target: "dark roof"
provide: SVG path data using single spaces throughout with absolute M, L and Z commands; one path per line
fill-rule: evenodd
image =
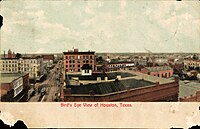
M 96 52 L 92 51 L 88 51 L 86 52 L 63 52 L 63 54 L 75 54 L 73 55 L 77 54 L 75 55 L 80 54 L 94 54 Z
M 128 88 L 132 89 L 136 88 L 141 87 L 152 85 L 155 83 L 153 83 L 148 81 L 142 80 L 131 79 L 127 79 L 125 80 L 117 80 L 110 82 L 104 82 L 92 84 L 76 86 L 70 86 L 71 90 L 71 93 L 74 94 L 88 94 L 92 91 L 95 94 L 106 94 L 116 92 L 122 91 L 127 89 Z
M 91 65 L 87 64 L 82 64 L 84 65 L 80 68 L 83 69 L 92 69 Z

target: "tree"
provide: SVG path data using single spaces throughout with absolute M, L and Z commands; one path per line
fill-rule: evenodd
M 17 53 L 16 56 L 16 58 L 21 58 L 23 56 L 19 53 Z

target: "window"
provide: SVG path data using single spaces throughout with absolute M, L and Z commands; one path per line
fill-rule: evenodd
M 86 63 L 89 63 L 88 59 L 87 61 L 86 59 Z
M 90 60 L 90 63 L 92 63 L 92 60 Z
M 68 59 L 68 56 L 66 56 L 66 59 Z
M 80 65 L 77 66 L 80 68 Z
M 66 65 L 66 69 L 68 66 L 69 65 Z
M 92 59 L 92 56 L 90 56 L 90 59 Z
M 78 72 L 80 72 L 80 69 L 78 69 Z

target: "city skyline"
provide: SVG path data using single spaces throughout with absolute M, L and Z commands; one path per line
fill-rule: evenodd
M 10 49 L 16 52 L 27 53 L 62 53 L 62 52 L 72 48 L 78 48 L 81 50 L 94 50 L 98 53 L 102 53 L 106 52 L 113 53 L 121 53 L 125 52 L 129 53 L 140 52 L 167 53 L 180 52 L 199 53 L 200 49 L 200 27 L 199 29 L 200 17 L 198 11 L 200 8 L 198 2 L 160 2 L 156 1 L 152 2 L 142 1 L 138 2 L 134 1 L 126 1 L 122 0 L 117 2 L 111 1 L 23 1 L 13 2 L 5 1 L 1 2 L 1 14 L 4 18 L 3 25 L 1 29 L 1 53 Z

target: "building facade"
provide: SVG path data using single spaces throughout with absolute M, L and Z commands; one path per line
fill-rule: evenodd
M 134 67 L 135 67 L 135 63 L 133 62 L 114 62 L 112 63 L 113 62 L 109 63 L 108 62 L 107 66 L 110 72 L 111 71 L 124 70 L 128 68 L 128 69 Z
M 65 73 L 68 72 L 81 72 L 81 68 L 83 65 L 84 64 L 89 64 L 92 68 L 93 71 L 94 69 L 95 59 L 94 55 L 95 57 L 95 52 L 91 51 L 83 52 L 79 52 L 78 49 L 74 49 L 73 51 L 63 52 L 64 57 L 63 61 Z
M 14 73 L 9 74 L 11 73 L 7 73 L 5 74 L 1 74 L 1 88 L 0 86 L 1 94 L 1 101 L 6 102 L 14 102 L 23 101 L 27 101 L 28 96 L 29 84 L 29 75 L 28 73 L 24 74 Z
M 149 75 L 154 76 L 160 77 L 167 78 L 171 77 L 173 74 L 173 69 L 171 67 L 167 66 L 160 66 L 158 67 L 146 67 L 141 69 L 141 72 Z
M 195 60 L 189 59 L 191 60 L 184 60 L 184 68 L 187 69 L 195 69 L 199 70 L 200 68 L 200 60 Z
M 18 73 L 19 72 L 18 67 L 18 59 L 16 58 L 2 58 L 0 61 L 0 72 L 3 73 Z
M 30 78 L 34 78 L 40 76 L 42 74 L 43 74 L 44 69 L 43 66 L 43 59 L 40 57 L 34 58 L 24 57 L 22 58 L 2 58 L 0 61 L 0 72 L 3 73 L 28 73 L 30 74 Z
M 27 57 L 23 57 L 25 58 L 21 58 L 19 59 L 18 68 L 20 70 L 17 70 L 21 73 L 25 73 L 28 72 L 30 76 L 31 79 L 36 79 L 34 78 L 38 77 L 43 74 L 44 71 L 43 58 L 39 57 L 33 57 L 35 58 Z

